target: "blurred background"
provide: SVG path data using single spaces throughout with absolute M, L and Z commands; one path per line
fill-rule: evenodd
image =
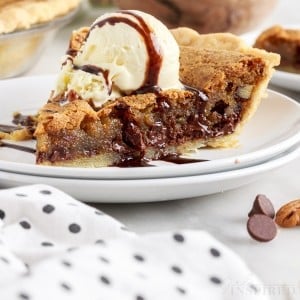
M 50 22 L 31 31 L 26 30 L 22 33 L 1 34 L 1 0 L 0 4 L 0 64 L 2 71 L 8 62 L 7 58 L 14 50 L 20 61 L 15 64 L 19 69 L 3 75 L 2 78 L 16 76 L 55 73 L 59 72 L 62 57 L 68 47 L 69 39 L 72 31 L 83 26 L 88 26 L 100 15 L 108 11 L 114 11 L 118 9 L 139 9 L 150 13 L 162 20 L 168 27 L 187 26 L 204 33 L 211 32 L 223 32 L 227 31 L 238 34 L 242 34 L 254 30 L 258 30 L 274 24 L 300 24 L 299 10 L 300 0 L 193 0 L 184 1 L 178 0 L 82 0 L 81 5 L 67 15 L 61 17 L 60 21 Z M 28 57 L 24 56 L 28 50 Z M 22 67 L 22 63 L 27 64 Z
M 181 3 L 185 3 L 186 6 L 192 7 L 191 3 L 194 2 L 199 6 L 200 4 L 206 6 L 213 4 L 214 8 L 218 2 L 220 6 L 225 4 L 223 3 L 236 3 L 242 7 L 245 5 L 240 3 L 248 3 L 252 10 L 253 15 L 255 10 L 260 16 L 254 16 L 255 22 L 249 19 L 248 30 L 245 26 L 245 21 L 241 21 L 241 27 L 238 26 L 235 32 L 244 33 L 253 30 L 258 30 L 274 24 L 300 24 L 300 19 L 299 14 L 300 4 L 300 0 L 236 0 L 201 0 L 203 1 L 193 0 L 186 1 L 178 0 L 174 0 L 174 2 Z M 119 7 L 124 8 L 138 8 L 132 3 L 136 3 L 139 7 L 151 2 L 168 3 L 173 2 L 172 0 L 149 0 L 145 1 L 139 0 L 135 1 L 123 0 L 87 0 L 82 2 L 82 9 L 75 19 L 68 25 L 61 30 L 56 36 L 55 41 L 52 45 L 52 50 L 48 49 L 44 57 L 51 56 L 53 57 L 53 50 L 60 57 L 65 51 L 69 41 L 65 39 L 70 34 L 73 29 L 91 24 L 95 18 L 106 11 L 112 11 L 118 9 L 115 4 L 119 4 Z M 29 73 L 31 74 L 36 74 L 38 70 L 43 70 L 44 73 L 57 72 L 59 65 L 58 65 L 57 59 L 50 62 L 46 66 L 45 61 L 41 60 L 37 66 Z M 197 21 L 199 25 L 204 24 L 205 31 L 207 31 L 207 26 L 202 18 L 196 14 Z M 215 16 L 212 20 L 214 24 L 219 20 Z M 263 13 L 259 11 L 258 7 L 263 7 Z M 257 4 L 257 9 L 253 7 Z M 150 7 L 153 11 L 154 6 Z M 161 10 L 156 13 L 160 14 Z M 216 25 L 212 25 L 214 29 Z M 185 17 L 185 20 L 190 18 Z

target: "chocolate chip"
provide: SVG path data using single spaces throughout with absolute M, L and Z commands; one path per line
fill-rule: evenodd
M 262 194 L 258 194 L 255 199 L 253 205 L 252 210 L 248 213 L 248 217 L 250 217 L 256 214 L 262 214 L 267 216 L 273 219 L 275 215 L 275 211 L 273 206 L 271 202 L 266 196 Z
M 247 228 L 248 232 L 252 238 L 258 241 L 265 242 L 270 241 L 275 238 L 277 232 L 277 228 L 275 223 L 274 220 L 267 216 L 262 214 L 256 214 L 251 216 L 248 220 L 247 224 Z

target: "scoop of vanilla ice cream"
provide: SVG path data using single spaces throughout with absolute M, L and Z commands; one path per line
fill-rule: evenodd
M 57 83 L 55 94 L 67 93 L 74 90 L 82 99 L 94 101 L 95 106 L 99 106 L 108 100 L 124 95 L 130 94 L 140 89 L 145 91 L 152 86 L 156 86 L 163 90 L 183 87 L 179 80 L 179 48 L 174 38 L 165 25 L 151 15 L 138 11 L 131 10 L 105 14 L 99 17 L 92 25 L 89 34 L 75 57 L 69 59 L 63 67 Z

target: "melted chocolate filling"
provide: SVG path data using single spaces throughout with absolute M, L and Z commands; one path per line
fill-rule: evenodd
M 165 160 L 180 163 L 187 163 L 191 162 L 178 157 L 170 156 L 170 149 L 191 141 L 222 136 L 232 133 L 240 119 L 242 106 L 239 102 L 234 108 L 230 107 L 222 100 L 210 99 L 204 94 L 197 90 L 189 98 L 183 97 L 182 99 L 172 100 L 160 93 L 156 94 L 156 103 L 149 104 L 146 109 L 142 111 L 137 108 L 128 105 L 125 101 L 119 100 L 110 108 L 111 112 L 108 118 L 93 125 L 96 129 L 91 136 L 89 130 L 85 131 L 91 124 L 86 124 L 76 132 L 62 132 L 49 136 L 51 147 L 47 153 L 38 153 L 37 160 L 39 164 L 45 161 L 54 162 L 73 159 L 83 156 L 91 156 L 105 152 L 116 153 L 118 158 L 117 166 L 136 166 L 145 165 L 150 150 L 152 160 Z

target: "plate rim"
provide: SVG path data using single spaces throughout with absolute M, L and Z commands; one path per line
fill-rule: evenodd
M 264 174 L 279 168 L 288 163 L 300 157 L 300 143 L 294 146 L 274 158 L 260 164 L 236 170 L 227 171 L 214 174 L 209 174 L 189 176 L 165 178 L 118 180 L 81 179 L 64 178 L 61 182 L 61 178 L 49 177 L 44 177 L 32 175 L 8 173 L 15 178 L 6 179 L 6 181 L 19 181 L 14 177 L 32 179 L 30 183 L 27 181 L 21 183 L 26 185 L 44 183 L 46 182 L 36 182 L 35 179 L 39 177 L 39 180 L 46 179 L 53 180 L 49 184 L 70 194 L 74 197 L 82 201 L 94 203 L 140 203 L 147 202 L 168 201 L 185 198 L 197 197 L 237 188 L 254 181 Z M 180 193 L 175 197 L 156 198 L 152 200 L 151 195 L 146 195 L 146 200 L 132 200 L 139 198 L 138 193 L 125 193 L 131 189 L 144 189 L 155 190 L 156 194 L 161 191 L 161 187 L 169 189 L 179 184 L 191 186 L 197 184 L 220 184 L 221 182 L 225 185 L 238 179 L 242 180 L 242 183 L 233 186 L 231 185 L 225 189 L 219 190 L 215 188 L 212 192 L 206 193 L 199 191 L 199 195 L 194 195 L 190 197 L 183 197 Z M 110 192 L 111 200 L 105 199 L 88 196 L 84 199 L 72 192 L 72 190 L 67 191 L 58 184 L 66 182 L 68 188 L 79 182 L 86 185 L 87 189 L 83 189 L 83 194 L 86 191 L 90 192 L 88 188 L 99 188 L 99 183 L 106 187 Z M 1 181 L 1 176 L 7 176 L 7 172 L 0 171 L 0 183 Z M 123 187 L 127 190 L 122 192 L 122 201 L 119 192 Z M 144 184 L 143 187 L 137 187 L 140 183 Z M 14 185 L 5 188 L 15 187 L 20 185 Z M 112 192 L 111 188 L 119 187 Z M 258 177 L 252 178 L 256 175 Z M 118 196 L 112 196 L 113 194 Z

